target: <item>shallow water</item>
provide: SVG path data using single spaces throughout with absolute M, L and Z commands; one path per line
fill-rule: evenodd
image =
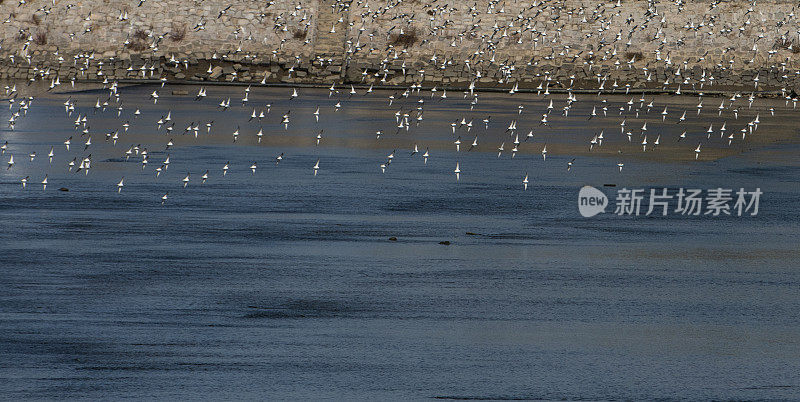
M 709 123 L 726 120 L 712 112 L 687 122 L 690 138 L 678 144 L 674 138 L 687 128 L 674 122 L 659 124 L 662 105 L 686 103 L 684 98 L 658 98 L 650 127 L 664 136 L 662 153 L 683 152 L 686 156 L 642 154 L 619 133 L 619 116 L 596 120 L 553 118 L 550 128 L 536 125 L 549 100 L 531 96 L 483 95 L 474 112 L 458 93 L 441 103 L 425 94 L 425 119 L 421 126 L 395 133 L 394 112 L 416 107 L 417 95 L 389 106 L 384 91 L 369 97 L 327 96 L 327 90 L 301 90 L 301 98 L 288 100 L 289 89 L 253 89 L 248 106 L 241 108 L 242 88 L 209 88 L 209 100 L 198 102 L 163 91 L 158 105 L 147 100 L 154 87 L 122 89 L 123 117 L 91 111 L 102 91 L 71 94 L 82 114 L 87 113 L 94 145 L 85 152 L 61 104 L 68 95 L 38 98 L 14 130 L 0 133 L 18 160 L 15 168 L 0 171 L 0 379 L 4 398 L 219 398 L 300 399 L 341 398 L 706 399 L 800 398 L 800 252 L 797 248 L 800 195 L 797 134 L 787 123 L 799 114 L 771 101 L 759 101 L 740 118 L 736 130 L 760 112 L 763 125 L 749 142 L 708 141 L 709 151 L 695 163 L 693 150 Z M 575 200 L 582 185 L 599 187 L 613 200 L 617 188 L 762 188 L 760 212 L 754 217 L 617 216 L 610 213 L 581 218 Z M 449 124 L 462 116 L 475 117 L 472 132 L 458 131 L 467 149 L 476 131 L 481 141 L 477 151 L 455 153 Z M 505 127 L 516 117 L 521 138 L 532 127 L 537 135 L 511 160 Z M 66 162 L 91 151 L 94 160 L 89 175 L 67 173 Z M 129 144 L 148 146 L 152 163 L 143 171 L 138 159 L 122 162 Z M 133 125 L 114 148 L 101 137 L 126 120 Z M 603 154 L 587 153 L 588 140 L 599 128 L 607 131 Z M 171 108 L 176 131 L 166 137 L 153 123 Z M 273 106 L 265 121 L 247 121 L 253 106 L 261 110 L 268 101 Z M 427 165 L 409 150 L 415 142 L 432 150 Z M 192 120 L 201 123 L 200 139 L 180 134 Z M 170 169 L 156 179 L 153 170 L 169 153 Z M 395 160 L 383 175 L 378 165 L 396 148 Z M 591 96 L 573 107 L 585 116 L 591 109 Z M 222 112 L 214 105 L 230 95 L 232 109 Z M 281 114 L 292 109 L 288 131 L 279 125 Z M 61 142 L 72 134 L 73 150 L 67 154 Z M 263 125 L 265 140 L 258 145 L 253 134 Z M 19 178 L 31 175 L 30 187 L 22 192 Z M 458 183 L 452 171 L 458 159 L 463 173 Z M 313 146 L 318 129 L 325 128 L 321 146 Z M 529 191 L 521 190 L 525 171 L 531 176 Z M 45 172 L 50 176 L 47 192 L 38 184 Z M 216 121 L 211 135 L 204 135 L 206 120 Z M 126 176 L 122 195 L 115 192 L 120 176 Z M 539 153 L 545 142 L 551 153 L 544 162 Z M 234 145 L 231 134 L 238 124 L 242 135 Z M 185 190 L 180 182 L 188 170 L 192 180 Z M 319 125 L 311 114 L 319 104 L 322 110 Z M 198 179 L 207 168 L 211 177 L 203 186 Z M 502 159 L 493 149 L 507 140 Z M 56 144 L 52 168 L 45 155 Z M 175 147 L 162 153 L 167 139 L 174 138 Z M 221 168 L 228 160 L 232 169 L 223 179 Z M 492 114 L 488 133 L 480 119 Z M 33 149 L 39 154 L 32 163 L 24 156 Z M 315 177 L 311 166 L 320 159 L 320 174 Z M 630 97 L 610 97 L 617 107 Z M 170 199 L 162 207 L 159 197 L 168 190 Z M 286 159 L 276 166 L 273 159 L 283 151 Z M 255 175 L 247 169 L 254 160 L 259 163 Z M 767 107 L 781 107 L 770 120 Z

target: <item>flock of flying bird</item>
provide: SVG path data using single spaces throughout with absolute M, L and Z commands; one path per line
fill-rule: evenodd
M 72 123 L 74 133 L 60 143 L 50 145 L 46 152 L 50 167 L 59 148 L 67 152 L 79 152 L 65 166 L 68 172 L 88 174 L 92 167 L 93 134 L 96 142 L 98 135 L 91 130 L 89 123 L 96 113 L 113 113 L 120 127 L 105 132 L 101 138 L 115 150 L 116 156 L 128 160 L 135 158 L 140 161 L 142 170 L 152 166 L 156 179 L 167 172 L 172 161 L 169 152 L 163 161 L 152 163 L 148 146 L 134 143 L 127 133 L 143 114 L 139 108 L 131 113 L 123 107 L 121 91 L 117 83 L 111 82 L 107 84 L 108 98 L 82 107 L 70 96 L 63 104 L 65 114 Z M 655 149 L 664 141 L 689 141 L 686 129 L 675 138 L 662 138 L 661 129 L 648 127 L 646 118 L 664 125 L 683 125 L 693 115 L 700 120 L 706 100 L 700 95 L 695 108 L 671 111 L 668 106 L 656 106 L 656 100 L 630 94 L 628 102 L 614 102 L 599 94 L 584 96 L 591 105 L 591 112 L 579 117 L 585 120 L 619 118 L 619 133 L 594 132 L 586 142 L 589 152 L 600 148 L 608 137 L 615 136 L 616 143 L 641 144 L 641 152 Z M 461 180 L 462 170 L 458 155 L 475 151 L 496 150 L 498 159 L 508 150 L 514 159 L 523 143 L 534 144 L 534 128 L 517 130 L 517 118 L 497 128 L 489 115 L 476 122 L 474 116 L 458 118 L 450 123 L 450 134 L 456 157 L 453 173 L 456 181 Z M 735 93 L 729 98 L 721 98 L 718 106 L 704 113 L 718 116 L 728 115 L 737 128 L 729 127 L 727 121 L 715 129 L 712 122 L 704 133 L 690 133 L 691 140 L 699 141 L 692 151 L 696 160 L 701 156 L 703 141 L 714 141 L 718 134 L 718 146 L 730 145 L 734 141 L 742 141 L 757 131 L 760 121 L 760 113 L 745 121 L 740 121 L 741 109 L 750 109 L 756 98 L 753 93 L 746 97 Z M 426 102 L 447 102 L 447 90 L 434 88 L 424 91 L 418 84 L 401 91 L 394 92 L 385 99 L 389 106 L 403 104 L 395 113 L 391 129 L 375 131 L 376 142 L 383 137 L 394 135 L 399 137 L 422 124 Z M 515 114 L 521 117 L 525 111 L 525 104 L 548 104 L 541 112 L 538 126 L 549 126 L 553 119 L 575 117 L 571 111 L 579 101 L 578 95 L 570 91 L 564 96 L 550 94 L 546 85 L 535 98 L 523 94 Z M 306 117 L 318 124 L 325 108 L 336 114 L 352 96 L 379 94 L 370 87 L 360 93 L 353 85 L 330 85 L 328 96 L 331 108 L 318 106 Z M 16 86 L 7 86 L 5 90 L 12 113 L 8 121 L 8 130 L 13 131 L 18 120 L 25 117 L 36 100 L 32 97 L 14 97 Z M 169 109 L 155 121 L 142 123 L 163 134 L 165 152 L 173 148 L 176 120 Z M 241 98 L 239 109 L 249 112 L 248 122 L 261 123 L 271 115 L 272 104 L 250 107 L 251 86 L 247 86 Z M 290 109 L 265 130 L 263 124 L 254 135 L 256 144 L 260 144 L 265 135 L 279 135 L 290 128 L 292 113 Z M 182 135 L 197 138 L 200 134 L 211 135 L 214 121 L 204 123 L 192 121 L 183 130 Z M 420 154 L 425 165 L 431 156 L 430 147 L 421 148 L 412 135 L 407 135 L 410 157 Z M 15 146 L 6 141 L 0 147 L 0 152 L 7 157 L 7 171 L 11 172 L 20 162 L 10 150 Z M 463 92 L 464 103 L 472 111 L 478 103 L 479 93 L 469 89 Z M 386 172 L 390 164 L 402 154 L 395 149 L 378 164 L 381 172 Z M 482 135 L 505 137 L 496 148 L 483 146 Z M 206 103 L 207 89 L 200 86 L 194 99 L 208 109 L 215 104 Z M 216 108 L 222 112 L 233 110 L 231 97 L 216 102 Z M 288 90 L 289 104 L 303 101 L 297 88 Z M 188 172 L 179 180 L 183 188 L 187 188 L 196 176 Z M 310 138 L 315 147 L 323 142 L 324 128 Z M 159 104 L 161 87 L 148 95 L 155 106 Z M 243 130 L 238 126 L 230 135 L 230 141 L 236 144 Z M 229 161 L 219 167 L 219 174 L 224 178 L 232 167 Z M 208 168 L 198 178 L 203 185 L 214 174 Z M 309 168 L 309 174 L 318 175 L 320 171 L 320 158 Z M 30 176 L 20 177 L 21 188 L 26 189 L 33 181 Z M 121 194 L 126 183 L 123 175 L 113 188 Z M 526 171 L 521 180 L 522 188 L 527 191 L 530 181 Z M 46 191 L 48 184 L 48 174 L 36 180 Z M 540 151 L 543 162 L 547 160 L 547 144 L 542 142 Z M 282 152 L 272 158 L 277 166 L 287 155 Z M 253 161 L 247 168 L 255 176 L 259 161 Z M 32 162 L 38 155 L 35 149 L 23 157 Z M 127 140 L 132 143 L 127 149 L 116 147 L 118 143 Z M 567 161 L 566 171 L 572 171 L 576 158 Z M 794 107 L 796 100 L 787 96 L 786 107 Z M 230 117 L 233 122 L 244 121 L 244 114 Z M 160 195 L 162 204 L 168 200 L 169 191 Z M 123 119 L 123 113 L 129 113 L 135 123 Z M 620 160 L 615 166 L 622 173 L 624 163 Z M 509 89 L 509 96 L 514 96 L 517 87 Z M 634 123 L 638 117 L 644 120 L 643 124 Z M 768 108 L 770 115 L 774 115 L 774 108 Z M 468 135 L 472 140 L 461 140 Z M 151 148 L 161 147 L 152 143 Z M 465 109 L 463 115 L 471 115 Z
M 651 83 L 656 66 L 638 64 L 635 56 L 630 60 L 622 60 L 623 52 L 617 52 L 617 45 L 629 47 L 634 33 L 649 29 L 648 24 L 659 24 L 659 14 L 653 2 L 648 2 L 648 12 L 643 16 L 629 16 L 625 21 L 630 30 L 627 34 L 628 42 L 623 44 L 624 33 L 620 31 L 613 40 L 584 55 L 565 45 L 559 52 L 557 39 L 565 22 L 558 19 L 565 15 L 571 19 L 575 10 L 565 11 L 557 1 L 533 1 L 527 9 L 515 18 L 494 24 L 491 35 L 483 35 L 473 54 L 463 62 L 473 78 L 462 96 L 469 106 L 449 124 L 453 149 L 456 153 L 455 167 L 452 172 L 456 181 L 461 180 L 463 173 L 459 155 L 473 151 L 496 151 L 499 158 L 508 153 L 513 159 L 521 150 L 523 145 L 534 144 L 534 130 L 552 125 L 559 119 L 578 118 L 587 121 L 595 119 L 605 122 L 618 118 L 614 128 L 606 127 L 577 141 L 585 141 L 589 153 L 611 143 L 616 147 L 618 142 L 639 145 L 642 152 L 652 151 L 666 141 L 692 143 L 686 150 L 699 160 L 705 144 L 712 143 L 718 147 L 732 146 L 735 141 L 744 141 L 757 130 L 762 118 L 759 111 L 751 112 L 761 80 L 757 74 L 751 83 L 740 83 L 752 86 L 752 90 L 736 92 L 724 98 L 709 98 L 702 91 L 713 87 L 715 79 L 709 70 L 700 72 L 688 68 L 688 61 L 673 61 L 667 50 L 655 52 L 655 61 L 663 63 L 670 75 L 662 85 L 678 96 L 688 88 L 697 98 L 695 106 L 657 104 L 656 98 L 631 93 L 632 87 L 600 73 L 594 74 L 598 88 L 594 94 L 579 93 L 572 88 L 576 80 L 574 74 L 565 80 L 545 71 L 536 75 L 539 79 L 538 86 L 532 86 L 532 95 L 523 95 L 514 113 L 520 118 L 498 123 L 489 116 L 473 116 L 479 97 L 476 84 L 489 68 L 498 69 L 501 74 L 496 86 L 508 88 L 510 98 L 520 91 L 515 71 L 523 69 L 510 60 L 495 60 L 495 51 L 512 37 L 520 44 L 526 31 L 535 43 L 552 48 L 552 54 L 541 59 L 549 62 L 558 57 L 575 61 L 583 58 L 591 71 L 593 60 L 616 61 L 616 69 L 641 70 L 641 79 Z M 118 157 L 139 159 L 142 170 L 152 167 L 156 179 L 167 172 L 171 163 L 169 153 L 163 161 L 151 163 L 151 151 L 128 136 L 129 129 L 144 118 L 138 108 L 124 120 L 123 113 L 131 113 L 123 107 L 122 92 L 117 82 L 97 73 L 109 95 L 103 99 L 98 98 L 93 105 L 80 104 L 70 96 L 63 104 L 66 115 L 73 124 L 74 133 L 59 144 L 52 144 L 45 151 L 50 164 L 62 148 L 67 152 L 78 153 L 66 165 L 68 172 L 89 174 L 92 165 L 93 135 L 96 142 L 100 136 L 115 149 L 118 142 L 132 143 L 126 150 L 119 149 Z M 389 106 L 398 105 L 391 128 L 375 132 L 376 140 L 409 131 L 423 124 L 426 105 L 432 102 L 446 102 L 459 96 L 448 95 L 448 88 L 423 88 L 424 69 L 415 73 L 407 72 L 403 61 L 403 74 L 418 83 L 392 91 L 386 99 Z M 314 112 L 300 118 L 313 118 L 316 123 L 327 109 L 334 113 L 347 106 L 347 100 L 355 96 L 377 96 L 369 82 L 387 82 L 388 66 L 398 59 L 410 57 L 408 51 L 389 44 L 383 51 L 384 58 L 378 71 L 363 71 L 359 88 L 349 83 L 332 84 L 329 89 L 330 105 L 317 106 Z M 35 100 L 32 96 L 21 96 L 15 83 L 11 83 L 4 88 L 10 111 L 8 130 L 13 131 L 16 123 L 27 115 Z M 434 1 L 425 5 L 431 22 L 431 38 L 442 37 L 445 27 L 454 23 L 443 16 L 456 12 L 457 7 Z M 621 17 L 619 3 L 600 6 L 594 11 L 581 7 L 578 11 L 586 24 L 587 18 L 603 27 L 600 31 L 605 35 L 612 18 Z M 176 122 L 168 107 L 156 121 L 143 123 L 165 136 L 164 150 L 173 148 Z M 368 32 L 361 26 L 356 42 L 347 41 L 347 54 L 350 58 L 360 52 L 375 53 L 382 52 L 374 42 L 376 35 Z M 13 174 L 15 167 L 27 158 L 32 162 L 39 154 L 33 149 L 20 156 L 20 147 L 6 140 L 0 147 L 0 152 L 7 157 L 7 171 Z M 669 131 L 657 125 L 689 125 L 689 119 L 700 121 L 723 118 L 723 113 L 726 119 L 716 128 L 712 122 L 703 133 L 693 132 L 688 128 L 674 138 L 663 137 Z M 357 1 L 356 5 L 365 11 L 360 15 L 363 25 L 369 20 L 373 22 L 392 12 L 401 2 L 393 2 L 374 10 L 366 2 Z M 99 135 L 89 127 L 93 114 L 110 112 L 115 113 L 119 126 Z M 472 28 L 456 35 L 450 47 L 457 47 L 465 40 L 476 38 L 482 13 L 473 5 L 468 11 L 473 20 Z M 281 116 L 279 121 L 265 131 L 263 126 L 254 134 L 259 145 L 265 136 L 289 129 L 294 114 L 290 110 Z M 785 61 L 774 68 L 787 83 L 781 91 L 787 108 L 796 106 L 797 96 L 789 87 L 789 72 Z M 229 96 L 213 104 L 207 103 L 207 89 L 200 86 L 194 99 L 208 109 L 216 105 L 219 111 L 236 110 Z M 417 18 L 414 14 L 395 12 L 394 23 L 387 36 L 395 31 L 401 34 L 412 26 Z M 77 54 L 73 61 L 84 77 L 91 63 L 96 63 L 98 71 L 103 72 L 103 62 L 95 59 L 94 53 Z M 214 121 L 188 123 L 182 134 L 198 137 L 201 132 L 211 136 Z M 420 154 L 425 164 L 431 156 L 431 146 L 423 147 L 411 136 L 407 136 L 410 157 Z M 546 30 L 535 28 L 544 10 L 555 11 L 546 23 L 562 25 L 554 36 L 548 36 Z M 271 115 L 272 104 L 253 106 L 248 121 L 260 123 Z M 527 108 L 539 107 L 541 99 L 547 105 L 536 111 L 535 123 L 521 129 L 516 128 Z M 49 79 L 51 90 L 61 85 L 61 77 L 52 77 L 51 70 L 35 69 L 35 76 L 28 81 Z M 714 18 L 704 19 L 700 23 L 688 22 L 683 30 L 695 34 L 714 26 Z M 456 59 L 434 54 L 430 60 L 430 66 L 444 70 L 456 63 Z M 48 176 L 45 172 L 42 178 L 20 177 L 21 187 L 25 189 L 34 182 L 41 184 L 43 190 L 47 190 Z M 128 65 L 128 71 L 141 70 L 142 77 L 154 75 L 154 63 L 145 61 L 140 65 Z M 486 14 L 506 14 L 504 3 L 492 0 L 487 3 Z M 395 149 L 377 164 L 381 172 L 385 172 L 400 153 Z M 247 86 L 241 98 L 241 109 L 251 111 L 251 87 Z M 152 91 L 150 98 L 154 105 L 159 105 L 160 93 L 169 80 L 161 76 L 161 87 Z M 288 32 L 287 15 L 274 18 L 276 31 Z M 479 144 L 479 136 L 494 137 L 503 136 L 498 145 L 486 146 L 483 139 Z M 660 49 L 667 45 L 667 35 L 659 28 L 652 40 L 661 41 Z M 197 175 L 188 173 L 179 180 L 183 188 L 187 188 Z M 289 90 L 288 99 L 299 103 L 303 101 L 297 88 Z M 324 128 L 313 134 L 313 143 L 318 146 L 323 142 Z M 126 182 L 122 176 L 112 189 L 121 194 Z M 230 5 L 218 11 L 217 20 L 233 12 Z M 547 161 L 548 149 L 546 143 L 539 143 L 542 160 Z M 167 63 L 188 67 L 187 62 L 171 56 Z M 214 174 L 208 168 L 200 176 L 200 182 L 205 183 Z M 523 189 L 527 191 L 530 181 L 526 172 L 520 175 Z M 231 134 L 231 141 L 236 143 L 243 131 L 238 126 Z M 320 171 L 320 158 L 308 170 L 316 177 Z M 227 161 L 218 171 L 224 178 L 232 167 Z M 351 4 L 340 1 L 333 6 L 345 11 Z M 277 165 L 286 157 L 285 152 L 272 156 Z M 308 29 L 311 19 L 304 13 L 300 21 Z M 251 174 L 255 174 L 259 163 L 255 161 L 248 166 Z M 202 21 L 194 30 L 204 30 L 211 21 Z M 719 63 L 716 68 L 723 70 L 734 67 L 732 58 L 729 66 Z M 572 171 L 576 158 L 568 159 L 566 170 Z M 155 51 L 163 34 L 151 43 L 150 48 Z M 217 58 L 215 53 L 207 68 L 210 73 Z M 619 159 L 615 167 L 621 173 L 625 164 Z M 434 24 L 437 18 L 445 18 L 442 28 Z M 23 45 L 23 54 L 32 41 L 29 36 Z M 128 15 L 120 12 L 120 22 L 128 21 Z M 161 194 L 162 204 L 169 198 L 169 192 Z M 740 29 L 741 34 L 750 24 L 750 19 Z M 711 9 L 718 7 L 719 1 L 712 0 Z M 764 110 L 774 117 L 774 107 Z M 161 149 L 161 145 L 151 144 L 150 149 Z M 621 102 L 616 100 L 620 95 L 629 100 Z M 755 12 L 752 4 L 745 15 Z M 795 19 L 793 10 L 786 18 Z M 350 29 L 356 29 L 355 22 L 350 22 Z M 244 33 L 237 29 L 236 39 Z M 20 62 L 11 55 L 11 63 Z M 31 62 L 30 55 L 21 59 Z M 535 59 L 527 65 L 538 65 Z M 232 116 L 231 121 L 239 121 L 237 116 Z M 77 77 L 70 77 L 73 86 Z M 295 16 L 302 6 L 293 10 Z M 147 6 L 143 0 L 137 6 Z M 586 105 L 584 111 L 576 105 Z M 675 6 L 684 7 L 679 0 Z M 59 54 L 60 62 L 67 61 Z M 759 53 L 754 44 L 753 53 Z M 661 15 L 660 24 L 666 23 Z M 418 46 L 425 46 L 426 39 Z M 785 43 L 788 35 L 782 35 Z M 231 80 L 237 80 L 233 72 Z M 680 37 L 675 44 L 681 45 Z M 20 0 L 21 7 L 26 0 Z

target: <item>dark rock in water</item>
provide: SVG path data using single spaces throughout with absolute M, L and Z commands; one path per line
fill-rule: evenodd
M 452 244 L 448 241 L 442 241 L 438 243 L 441 245 L 448 245 Z
M 466 232 L 466 235 L 473 236 L 478 236 L 479 234 L 472 232 Z
M 69 190 L 68 188 L 61 187 L 63 188 L 59 188 L 59 191 L 66 192 L 70 191 Z
M 604 187 L 616 187 L 616 184 L 604 184 Z
M 389 240 L 392 241 L 397 241 L 397 237 L 390 237 Z

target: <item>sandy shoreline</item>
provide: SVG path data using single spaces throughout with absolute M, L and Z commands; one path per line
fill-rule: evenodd
M 16 86 L 21 96 L 39 96 L 45 93 L 54 93 L 58 94 L 97 90 L 107 88 L 113 81 L 120 87 L 126 87 L 144 85 L 165 85 L 183 87 L 187 86 L 275 88 L 328 88 L 332 85 L 339 89 L 352 87 L 356 89 L 366 89 L 394 91 L 405 91 L 410 85 L 376 85 L 364 83 L 334 82 L 329 83 L 285 82 L 260 83 L 244 82 L 180 80 L 163 81 L 156 79 L 135 79 L 109 80 L 107 84 L 100 80 L 76 80 L 73 88 L 69 82 L 65 82 L 51 90 L 47 82 L 39 81 L 32 83 L 21 80 L 0 80 L 0 86 Z M 668 88 L 636 88 L 599 91 L 597 88 L 586 88 L 576 87 L 572 88 L 554 87 L 547 88 L 550 94 L 585 94 L 609 96 L 614 95 L 645 95 L 722 97 L 738 94 L 752 95 L 758 98 L 782 98 L 791 94 L 776 90 L 755 90 L 744 86 L 721 89 L 704 89 L 680 88 L 680 95 L 675 92 L 679 89 L 672 86 Z M 443 90 L 459 93 L 469 91 L 477 93 L 509 93 L 513 85 L 481 86 L 477 85 L 472 89 L 462 85 L 440 85 L 422 83 L 419 87 L 422 91 Z M 544 91 L 539 89 L 521 87 L 513 91 L 517 93 L 542 95 Z

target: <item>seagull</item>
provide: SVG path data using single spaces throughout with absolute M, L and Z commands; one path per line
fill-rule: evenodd
M 162 194 L 161 201 L 161 205 L 164 205 L 168 198 L 168 192 L 163 195 Z
M 46 175 L 44 179 L 43 179 L 41 183 L 43 186 L 43 191 L 47 189 L 46 188 L 48 183 L 48 176 Z
M 544 145 L 543 150 L 542 149 L 541 153 L 543 157 L 543 160 L 546 160 L 547 150 L 546 145 Z
M 527 190 L 529 181 L 528 178 L 528 173 L 526 172 L 525 176 L 522 182 L 524 186 L 524 191 Z
M 226 162 L 222 169 L 223 171 L 223 176 L 225 176 L 226 175 L 228 170 L 229 170 L 229 162 Z
M 460 174 L 461 172 L 460 167 L 458 162 L 457 161 L 456 167 L 454 171 L 455 174 L 457 178 L 457 181 L 461 180 L 460 179 Z
M 701 146 L 700 142 L 695 150 L 694 149 L 695 155 L 695 159 L 697 160 L 701 151 Z
M 117 184 L 118 189 L 118 193 L 121 193 L 121 191 L 124 185 L 124 177 L 122 177 L 122 178 Z
M 319 158 L 316 162 L 316 163 L 313 168 L 314 170 L 314 176 L 316 176 L 319 170 Z
M 473 142 L 468 150 L 468 152 L 472 150 L 473 148 L 477 147 L 478 143 L 477 139 L 479 138 L 476 136 Z
M 29 176 L 27 176 L 21 179 L 22 187 L 24 189 L 25 189 L 29 179 Z
M 186 188 L 190 180 L 190 175 L 188 172 L 187 175 L 182 179 L 183 187 Z
M 250 167 L 251 170 L 253 175 L 254 175 L 257 167 L 257 163 L 255 162 L 253 162 L 253 163 Z
M 11 154 L 9 159 L 8 161 L 8 165 L 7 170 L 9 170 L 14 164 L 15 163 L 13 158 L 13 154 Z

